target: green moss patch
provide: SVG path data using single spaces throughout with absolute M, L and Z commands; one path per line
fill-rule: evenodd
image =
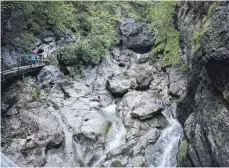
M 180 165 L 182 161 L 183 161 L 187 158 L 189 143 L 188 144 L 187 140 L 182 140 L 180 146 L 179 145 L 178 156 L 178 165 Z
M 106 137 L 108 133 L 112 123 L 111 122 L 107 122 L 107 123 L 104 129 L 104 136 L 106 139 Z
M 40 97 L 41 91 L 39 85 L 35 83 L 35 84 L 32 85 L 32 91 L 30 93 L 33 101 L 35 101 L 39 99 Z

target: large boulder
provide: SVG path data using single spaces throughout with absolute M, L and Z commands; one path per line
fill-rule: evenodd
M 136 119 L 143 120 L 150 119 L 157 115 L 161 114 L 161 113 L 164 109 L 162 105 L 152 102 L 140 102 L 140 103 L 133 107 L 133 109 L 131 113 L 130 113 L 133 118 L 138 118 Z
M 90 139 L 95 140 L 95 141 L 100 139 L 102 142 L 104 139 L 104 135 L 105 137 L 106 133 L 105 129 L 108 124 L 108 121 L 101 115 L 95 111 L 92 111 L 84 116 L 82 123 L 81 129 L 81 133 L 86 137 Z
M 121 97 L 126 93 L 127 93 L 129 89 L 134 88 L 136 85 L 134 78 L 131 78 L 127 76 L 126 77 L 118 76 L 113 76 L 109 78 L 108 79 L 106 83 L 106 87 L 109 92 L 115 97 Z
M 55 81 L 59 78 L 61 73 L 60 72 L 59 68 L 55 66 L 51 65 L 47 65 L 49 66 L 45 66 L 38 75 L 38 77 L 37 75 L 38 81 L 42 87 L 46 87 L 51 83 L 55 83 Z
M 141 34 L 131 37 L 124 38 L 123 42 L 127 47 L 128 48 L 138 53 L 146 53 L 150 51 L 152 47 L 153 41 L 153 37 L 152 35 L 144 34 Z
M 120 28 L 122 36 L 122 41 L 124 45 L 125 46 L 130 49 L 138 53 L 145 53 L 149 52 L 152 46 L 153 42 L 153 36 L 143 32 L 143 25 L 131 18 L 124 18 L 120 26 Z
M 141 33 L 143 31 L 143 27 L 140 23 L 135 21 L 134 19 L 130 18 L 125 18 L 121 24 L 120 27 L 121 32 L 123 36 L 134 36 Z
M 145 76 L 141 76 L 137 77 L 136 81 L 137 85 L 138 85 L 136 89 L 141 90 L 149 89 L 151 81 L 153 80 L 153 77 L 151 75 L 147 75 Z

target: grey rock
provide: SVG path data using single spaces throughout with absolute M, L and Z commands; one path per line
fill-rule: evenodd
M 129 165 L 128 163 L 126 167 L 145 167 L 145 157 L 141 155 L 137 155 L 132 158 L 131 159 L 129 162 Z
M 181 71 L 183 70 L 180 69 L 175 67 L 171 67 L 173 68 L 170 68 L 169 73 L 169 94 L 171 94 L 173 96 L 177 96 L 177 97 L 181 96 L 184 92 L 186 88 L 187 80 L 186 82 L 187 78 L 187 74 Z
M 136 84 L 135 83 L 134 79 L 129 77 L 123 78 L 120 76 L 115 76 L 111 77 L 107 80 L 106 85 L 107 90 L 114 96 L 117 97 L 121 97 L 126 93 L 127 93 L 130 88 L 134 88 Z
M 149 60 L 149 58 L 148 54 L 142 54 L 138 60 L 139 65 L 140 64 L 145 63 Z
M 55 39 L 52 37 L 45 37 L 43 40 L 46 44 L 50 43 Z
M 138 118 L 136 119 L 143 120 L 150 119 L 157 115 L 160 115 L 161 113 L 164 109 L 162 105 L 151 102 L 142 102 L 144 101 L 141 102 L 137 105 L 133 107 L 132 112 L 129 114 L 134 118 Z
M 127 36 L 133 36 L 138 34 L 142 32 L 143 28 L 143 27 L 140 23 L 135 21 L 134 19 L 130 18 L 124 18 L 122 22 L 121 23 L 120 28 L 122 35 Z
M 140 34 L 138 35 L 133 37 L 129 37 L 123 40 L 124 45 L 125 45 L 130 49 L 138 53 L 146 53 L 150 51 L 153 43 L 153 37 L 152 35 L 144 34 Z
M 152 143 L 156 142 L 156 141 L 158 138 L 160 134 L 160 131 L 159 130 L 154 128 L 155 129 L 151 129 L 147 132 L 146 133 L 146 134 L 141 137 L 140 138 L 136 145 L 133 148 L 133 155 L 135 155 L 141 153 L 141 151 L 145 149 L 150 143 Z
M 61 73 L 60 72 L 59 68 L 56 68 L 58 67 L 51 65 L 47 65 L 49 66 L 45 66 L 38 75 L 37 77 L 38 79 L 39 84 L 40 82 L 41 87 L 45 87 L 49 86 L 50 83 L 55 83 L 55 81 L 59 78 Z
M 228 45 L 228 30 L 229 26 L 228 21 L 228 16 L 225 15 L 228 11 L 229 2 L 222 2 L 215 4 L 215 10 L 213 7 L 214 3 L 200 2 L 181 2 L 182 7 L 178 12 L 178 28 L 180 32 L 179 39 L 181 43 L 180 47 L 182 56 L 186 61 L 191 69 L 188 75 L 189 77 L 186 94 L 178 103 L 177 108 L 178 119 L 179 119 L 184 128 L 188 141 L 192 143 L 192 148 L 190 148 L 188 152 L 189 156 L 186 162 L 182 163 L 180 166 L 190 165 L 193 166 L 204 166 L 208 167 L 217 166 L 228 166 L 229 162 L 228 158 L 229 152 L 229 145 L 228 141 L 229 135 L 227 130 L 229 129 L 228 121 L 229 115 L 227 105 L 228 101 L 227 94 L 229 80 L 228 71 L 228 56 L 229 50 Z M 209 24 L 204 33 L 200 38 L 199 48 L 193 51 L 194 47 L 192 42 L 193 36 L 193 32 L 199 31 L 203 25 L 204 12 L 208 12 Z
M 145 76 L 141 76 L 137 77 L 136 82 L 138 86 L 137 85 L 136 89 L 141 90 L 149 89 L 151 81 L 153 80 L 153 77 L 151 75 L 147 76 L 149 75 Z
M 122 36 L 123 45 L 132 50 L 138 53 L 145 53 L 149 52 L 152 46 L 153 42 L 153 36 L 148 34 L 143 33 L 143 26 L 139 23 L 134 20 L 135 19 L 129 18 L 124 18 L 120 26 L 120 28 Z
M 82 125 L 80 130 L 83 135 L 88 138 L 94 140 L 99 140 L 103 141 L 104 140 L 105 132 L 105 128 L 108 122 L 103 116 L 99 114 L 95 111 L 93 113 L 93 111 L 84 116 Z

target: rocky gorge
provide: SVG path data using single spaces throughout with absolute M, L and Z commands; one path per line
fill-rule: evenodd
M 179 39 L 180 55 L 189 67 L 186 71 L 179 65 L 164 66 L 161 58 L 153 59 L 148 52 L 154 47 L 155 36 L 147 32 L 144 24 L 129 17 L 121 17 L 121 22 L 118 30 L 121 43 L 111 47 L 104 58 L 98 65 L 72 66 L 59 67 L 55 65 L 45 66 L 35 77 L 29 76 L 22 81 L 17 81 L 2 92 L 1 113 L 1 142 L 2 152 L 19 166 L 48 167 L 138 167 L 210 166 L 229 166 L 228 123 L 228 48 L 228 14 L 229 6 L 228 2 L 181 2 L 176 7 L 174 22 L 175 26 L 179 32 Z M 54 45 L 52 53 L 58 48 L 57 39 L 54 38 L 45 44 L 46 48 Z M 75 42 L 75 37 L 69 34 L 70 43 Z M 196 30 L 199 30 L 198 39 Z

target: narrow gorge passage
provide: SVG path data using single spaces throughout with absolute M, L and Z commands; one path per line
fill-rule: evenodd
M 60 72 L 55 66 L 48 66 L 43 69 L 39 75 L 40 86 L 45 86 L 49 80 L 55 80 L 55 84 L 49 88 L 42 89 L 40 105 L 47 113 L 39 112 L 40 123 L 45 122 L 41 118 L 42 114 L 46 119 L 53 116 L 59 130 L 61 130 L 58 134 L 63 135 L 62 149 L 53 149 L 53 152 L 45 155 L 46 160 L 45 166 L 55 165 L 72 166 L 91 166 L 93 167 L 121 165 L 132 166 L 160 166 L 161 164 L 167 166 L 176 166 L 176 157 L 181 127 L 173 118 L 171 113 L 175 113 L 172 107 L 173 100 L 167 93 L 168 74 L 160 70 L 160 63 L 153 64 L 149 61 L 141 62 L 141 60 L 146 58 L 148 54 L 138 54 L 130 50 L 118 48 L 114 48 L 113 55 L 107 55 L 106 59 L 97 67 L 89 67 L 82 71 L 84 77 L 74 79 L 67 77 L 57 77 Z M 114 58 L 121 57 L 127 60 L 129 67 L 119 67 L 120 61 Z M 43 144 L 45 143 L 35 137 L 31 140 L 37 143 Z M 5 152 L 13 150 L 12 148 L 8 147 Z M 43 134 L 41 128 L 37 134 Z M 53 158 L 60 160 L 54 163 Z M 40 106 L 35 106 L 38 111 Z M 111 95 L 123 95 L 117 97 Z M 33 151 L 33 148 L 26 150 Z M 40 156 L 35 155 L 35 159 Z M 67 93 L 69 97 L 65 97 Z M 140 90 L 134 88 L 141 88 Z M 46 121 L 50 123 L 53 121 Z M 42 124 L 36 123 L 40 126 Z
M 229 140 L 229 109 L 229 67 L 229 51 L 228 47 L 229 31 L 228 13 L 229 2 L 223 1 L 200 2 L 178 1 L 138 1 L 134 2 L 124 1 L 95 1 L 30 1 L 14 2 L 2 1 L 1 6 L 2 25 L 1 72 L 1 151 L 2 167 L 14 165 L 21 167 L 180 167 L 198 167 L 229 166 Z M 42 63 L 40 67 L 20 72 L 20 66 L 30 67 L 32 63 Z M 14 70 L 16 74 L 4 78 L 4 72 Z

